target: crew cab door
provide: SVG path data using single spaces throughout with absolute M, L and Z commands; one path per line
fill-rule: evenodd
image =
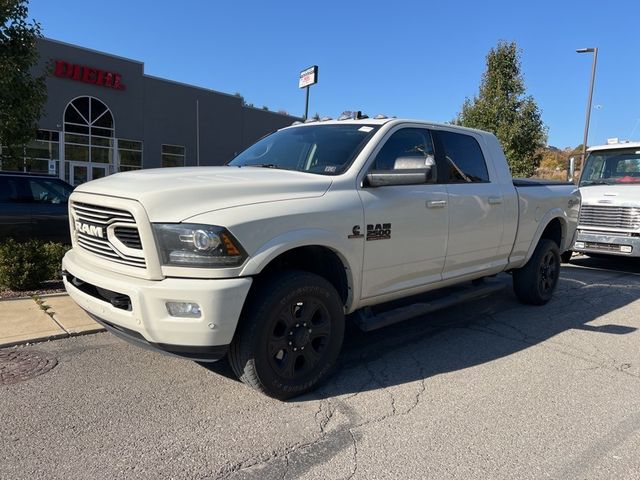
M 437 170 L 434 165 L 425 183 L 407 185 L 367 186 L 366 178 L 359 192 L 364 208 L 364 223 L 361 234 L 365 236 L 363 266 L 362 299 L 369 298 L 406 290 L 441 280 L 447 246 L 448 216 L 446 185 L 437 183 Z M 365 172 L 390 172 L 396 170 L 403 161 L 413 162 L 422 160 L 425 165 L 433 163 L 434 149 L 431 133 L 427 128 L 405 128 L 393 129 L 374 154 Z
M 504 231 L 505 211 L 503 193 L 492 165 L 487 163 L 479 142 L 472 134 L 442 130 L 434 131 L 437 152 L 443 157 L 444 173 L 448 196 L 449 226 L 449 235 L 443 279 L 453 278 L 484 271 L 489 272 L 501 263 L 499 257 L 499 247 Z

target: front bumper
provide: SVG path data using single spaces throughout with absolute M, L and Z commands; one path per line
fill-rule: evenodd
M 622 256 L 640 257 L 640 237 L 634 236 L 621 235 L 614 232 L 608 233 L 596 232 L 590 233 L 589 231 L 579 230 L 574 243 L 572 250 L 577 252 L 607 254 Z M 627 249 L 631 247 L 631 251 L 622 251 Z
M 66 290 L 76 303 L 110 331 L 133 343 L 144 345 L 170 353 L 200 361 L 210 361 L 222 358 L 233 338 L 243 305 L 252 282 L 252 278 L 213 279 L 167 278 L 155 281 L 137 278 L 94 267 L 86 268 L 72 248 L 63 259 L 64 282 Z M 169 315 L 166 306 L 167 301 L 198 303 L 202 315 L 198 318 L 173 317 Z

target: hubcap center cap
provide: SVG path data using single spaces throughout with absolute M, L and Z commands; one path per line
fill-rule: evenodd
M 293 343 L 295 347 L 302 347 L 309 343 L 310 337 L 309 333 L 307 328 L 303 327 L 296 327 L 293 331 Z

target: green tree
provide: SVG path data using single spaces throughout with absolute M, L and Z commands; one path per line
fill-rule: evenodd
M 533 97 L 525 94 L 525 87 L 520 64 L 520 51 L 515 42 L 500 41 L 496 47 L 490 50 L 486 58 L 486 70 L 483 75 L 478 95 L 472 99 L 466 98 L 460 112 L 453 123 L 460 125 L 489 131 L 495 134 L 501 143 L 508 161 L 513 176 L 529 177 L 534 173 L 542 158 L 541 149 L 546 142 L 546 129 L 541 118 L 541 113 Z
M 28 20 L 28 2 L 24 0 L 0 0 L 0 145 L 6 145 L 2 152 L 4 169 L 7 164 L 21 162 L 22 146 L 35 138 L 37 122 L 41 115 L 46 96 L 46 89 L 44 75 L 37 78 L 32 77 L 30 70 L 36 63 L 38 59 L 36 40 L 42 37 L 41 28 L 38 22 Z

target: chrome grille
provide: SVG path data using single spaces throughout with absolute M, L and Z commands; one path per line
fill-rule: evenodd
M 640 208 L 619 206 L 603 205 L 586 205 L 582 204 L 580 211 L 579 226 L 602 227 L 616 229 L 635 230 L 640 228 Z
M 135 220 L 132 214 L 123 210 L 77 202 L 73 202 L 71 207 L 75 221 L 79 221 L 91 228 L 95 227 L 94 235 L 74 227 L 75 237 L 79 246 L 95 255 L 117 263 L 141 268 L 145 268 L 146 264 L 142 251 L 142 246 Z M 114 227 L 114 234 L 124 245 L 130 248 L 140 250 L 140 255 L 129 255 L 121 252 L 107 239 L 106 228 L 115 223 L 123 223 L 132 225 Z

